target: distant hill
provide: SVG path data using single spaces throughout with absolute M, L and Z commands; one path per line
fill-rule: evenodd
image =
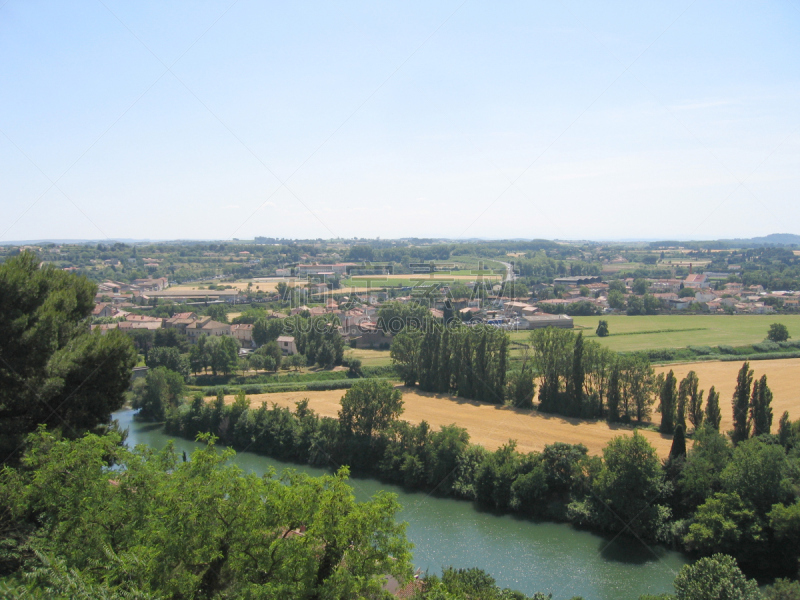
M 785 233 L 777 233 L 765 236 L 746 239 L 723 240 L 733 245 L 760 246 L 773 245 L 777 246 L 794 245 L 800 245 L 800 235 Z

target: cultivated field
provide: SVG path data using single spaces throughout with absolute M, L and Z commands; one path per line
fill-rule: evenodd
M 772 409 L 773 413 L 773 432 L 777 431 L 778 421 L 783 413 L 788 410 L 793 421 L 800 418 L 800 359 L 780 359 L 776 360 L 751 361 L 750 367 L 754 372 L 754 378 L 759 378 L 763 375 L 767 375 L 768 384 L 773 393 Z M 743 362 L 712 362 L 690 363 L 659 367 L 655 371 L 665 373 L 672 369 L 679 381 L 692 369 L 698 374 L 701 389 L 706 389 L 706 396 L 712 385 L 720 394 L 720 405 L 722 412 L 722 421 L 721 430 L 726 431 L 732 429 L 732 415 L 731 402 L 736 383 L 737 374 Z
M 438 273 L 433 276 L 426 274 L 402 274 L 380 275 L 355 275 L 347 279 L 342 280 L 341 284 L 343 288 L 362 286 L 369 289 L 379 289 L 389 287 L 412 287 L 422 283 L 437 282 L 448 284 L 456 281 L 469 282 L 477 280 L 480 276 L 473 274 L 469 274 L 462 271 L 451 274 Z M 483 275 L 482 278 L 487 281 L 500 281 L 501 277 L 497 275 Z
M 357 358 L 361 360 L 363 367 L 372 366 L 386 366 L 391 364 L 390 351 L 386 350 L 360 349 L 345 349 L 345 358 Z
M 401 388 L 403 392 L 404 410 L 402 418 L 415 424 L 425 420 L 436 429 L 443 425 L 455 424 L 467 429 L 472 442 L 493 450 L 512 439 L 516 440 L 518 449 L 525 452 L 542 450 L 546 444 L 557 442 L 584 443 L 592 454 L 600 454 L 608 441 L 619 434 L 630 435 L 633 428 L 622 426 L 611 426 L 603 421 L 584 421 L 471 401 L 444 395 L 430 394 L 407 388 Z M 264 402 L 269 405 L 276 404 L 294 409 L 296 402 L 304 398 L 310 398 L 310 408 L 323 416 L 337 417 L 340 406 L 340 400 L 346 391 L 340 390 L 275 393 L 248 396 L 252 405 L 257 406 Z M 654 431 L 642 430 L 642 434 L 653 444 L 661 457 L 667 457 L 671 444 L 671 439 Z M 232 402 L 234 396 L 228 396 L 225 401 Z
M 214 283 L 224 286 L 229 286 L 240 291 L 247 290 L 248 284 L 252 284 L 251 289 L 255 291 L 274 292 L 278 283 L 282 281 L 291 287 L 296 286 L 306 286 L 306 281 L 294 281 L 283 278 L 262 278 L 264 279 L 243 280 L 232 282 L 222 282 L 218 281 L 198 282 L 187 284 L 172 285 L 167 289 L 174 290 L 197 290 L 206 289 L 210 283 Z
M 586 327 L 583 331 L 584 337 L 596 340 L 616 351 L 630 351 L 663 348 L 682 348 L 690 345 L 707 346 L 727 345 L 738 346 L 756 343 L 764 340 L 771 323 L 784 323 L 793 339 L 800 337 L 800 315 L 671 315 L 639 316 L 612 315 L 600 317 L 574 317 L 575 328 Z M 595 332 L 600 318 L 608 320 L 610 335 L 604 339 L 596 337 Z M 527 337 L 527 332 L 517 332 L 511 337 L 522 342 Z

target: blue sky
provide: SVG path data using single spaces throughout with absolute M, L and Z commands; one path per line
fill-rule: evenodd
M 557 2 L 481 3 L 475 1 L 390 3 L 126 2 L 111 0 L 66 3 L 8 0 L 0 13 L 0 241 L 49 238 L 245 239 L 258 235 L 282 237 L 447 237 L 596 239 L 627 238 L 711 239 L 800 231 L 800 2 Z

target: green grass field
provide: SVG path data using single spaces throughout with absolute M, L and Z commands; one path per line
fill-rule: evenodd
M 583 328 L 584 337 L 598 341 L 616 351 L 631 351 L 664 348 L 683 348 L 690 345 L 709 346 L 727 345 L 740 346 L 761 342 L 765 339 L 770 324 L 778 322 L 786 325 L 793 340 L 800 337 L 800 315 L 676 315 L 634 316 L 615 315 L 604 317 L 574 317 L 576 330 Z M 608 320 L 610 335 L 605 338 L 598 338 L 594 332 L 600 318 Z M 512 332 L 512 340 L 526 341 L 530 332 Z
M 346 349 L 344 354 L 345 358 L 359 358 L 362 362 L 362 367 L 375 367 L 391 365 L 390 350 L 350 349 Z

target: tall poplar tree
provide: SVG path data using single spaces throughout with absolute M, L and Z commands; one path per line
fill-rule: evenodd
M 752 435 L 770 434 L 773 417 L 771 403 L 773 395 L 767 384 L 767 376 L 763 375 L 759 381 L 754 383 L 753 393 L 751 397 L 750 415 L 752 426 Z
M 620 386 L 620 372 L 619 367 L 616 363 L 613 368 L 609 379 L 607 395 L 608 421 L 611 422 L 619 421 Z
M 751 394 L 751 390 L 753 383 L 753 372 L 749 366 L 749 362 L 744 362 L 738 374 L 736 388 L 734 392 L 732 400 L 733 418 L 733 429 L 731 433 L 732 440 L 735 444 L 745 440 L 749 437 L 750 432 L 749 409 Z
M 663 382 L 659 396 L 660 402 L 659 409 L 661 413 L 661 424 L 658 430 L 664 433 L 673 433 L 675 426 L 676 412 L 677 388 L 677 381 L 673 371 L 670 370 Z
M 703 399 L 704 391 L 699 389 L 699 379 L 695 371 L 691 370 L 684 379 L 686 382 L 686 390 L 688 395 L 686 409 L 687 416 L 689 421 L 696 431 L 701 425 L 704 417 L 703 410 Z
M 719 394 L 713 385 L 709 391 L 709 393 L 705 410 L 705 422 L 715 430 L 719 431 L 721 420 L 721 411 L 719 403 Z
M 579 332 L 575 339 L 572 356 L 572 367 L 570 375 L 569 397 L 570 405 L 569 412 L 571 416 L 577 417 L 581 415 L 581 410 L 583 402 L 583 395 L 585 375 L 583 365 L 583 339 L 582 332 Z

